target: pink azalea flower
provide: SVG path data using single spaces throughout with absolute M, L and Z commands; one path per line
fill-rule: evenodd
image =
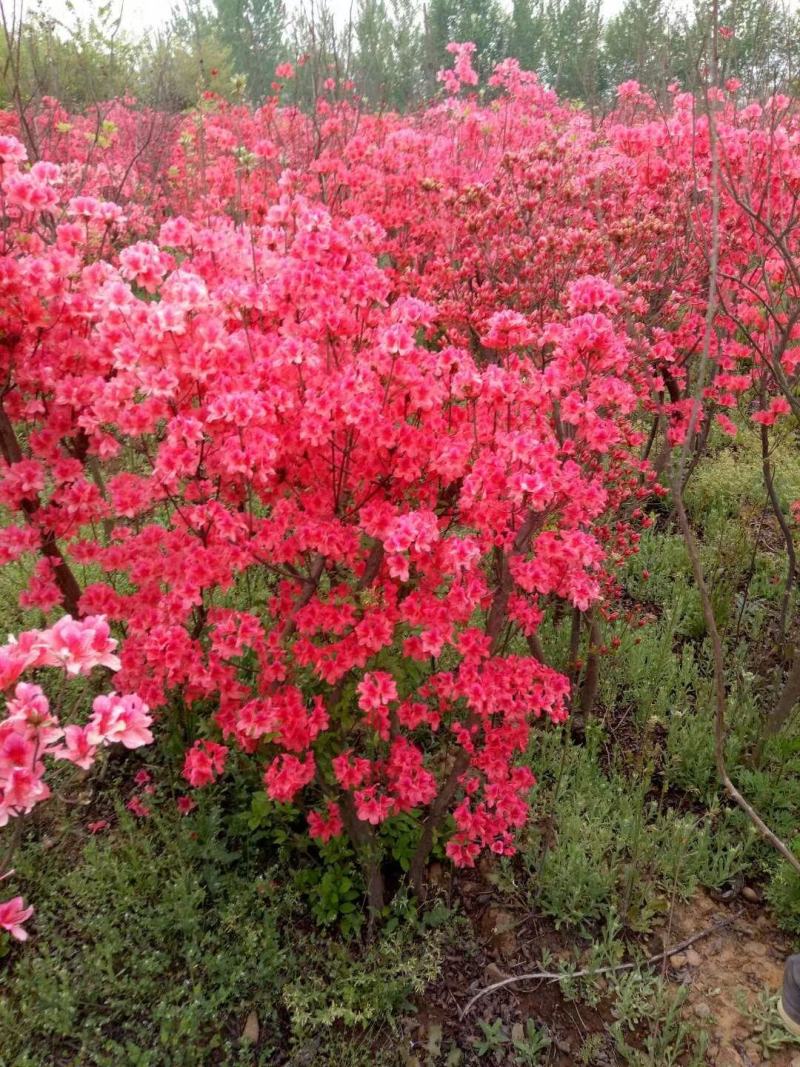
M 120 670 L 120 661 L 113 651 L 117 643 L 110 635 L 109 628 L 103 616 L 88 616 L 79 621 L 65 615 L 50 630 L 43 633 L 44 654 L 42 663 L 63 666 L 69 675 L 86 674 L 99 665 L 114 671 Z
M 98 745 L 118 742 L 128 749 L 134 749 L 153 742 L 153 736 L 148 727 L 153 723 L 148 706 L 136 695 L 121 696 L 115 693 L 98 696 L 93 703 L 93 714 L 87 726 L 87 737 L 91 745 Z
M 208 740 L 201 739 L 195 742 L 194 746 L 186 753 L 183 770 L 183 777 L 194 787 L 201 787 L 211 783 L 223 772 L 228 752 L 227 747 Z
M 138 817 L 143 818 L 149 817 L 151 814 L 151 810 L 142 801 L 140 797 L 134 796 L 126 803 L 126 808 Z
M 0 904 L 0 928 L 4 929 L 14 938 L 20 941 L 26 941 L 29 935 L 22 925 L 33 915 L 33 907 L 25 907 L 23 897 L 17 896 Z
M 67 725 L 64 729 L 64 744 L 52 752 L 56 758 L 67 760 L 87 771 L 95 761 L 98 746 L 90 741 L 88 728 L 75 725 Z

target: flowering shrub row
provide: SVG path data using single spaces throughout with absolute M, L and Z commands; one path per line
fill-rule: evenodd
M 102 143 L 75 141 L 83 123 L 49 102 L 36 130 L 51 156 L 31 163 L 16 135 L 0 135 L 0 443 L 3 459 L 0 501 L 17 519 L 0 532 L 0 560 L 37 560 L 21 601 L 25 606 L 108 618 L 120 627 L 120 683 L 160 713 L 176 700 L 194 712 L 195 743 L 185 755 L 184 777 L 198 788 L 222 775 L 232 746 L 253 758 L 271 800 L 305 808 L 310 834 L 323 841 L 346 832 L 363 856 L 374 855 L 376 827 L 400 812 L 418 814 L 420 839 L 412 871 L 416 881 L 445 816 L 453 816 L 447 852 L 457 864 L 472 865 L 482 850 L 511 854 L 533 776 L 521 762 L 536 718 L 565 719 L 571 682 L 547 665 L 537 631 L 546 613 L 564 610 L 595 620 L 618 613 L 618 570 L 635 548 L 670 447 L 686 439 L 699 356 L 712 364 L 696 426 L 707 433 L 712 414 L 727 433 L 739 406 L 766 428 L 798 408 L 793 211 L 800 180 L 796 117 L 781 100 L 739 109 L 734 84 L 712 96 L 713 112 L 698 115 L 696 100 L 678 92 L 666 117 L 633 82 L 619 88 L 619 110 L 599 129 L 507 60 L 492 75 L 490 104 L 472 96 L 471 48 L 461 45 L 442 80 L 449 98 L 414 116 L 370 115 L 323 95 L 313 116 L 282 108 L 278 96 L 256 112 L 211 98 L 171 136 L 130 153 L 148 119 L 116 103 Z M 68 735 L 60 751 L 87 760 L 104 735 L 92 724 Z M 710 194 L 712 132 L 725 160 L 723 187 Z M 709 248 L 719 242 L 719 295 L 709 312 Z M 95 709 L 103 723 L 124 706 L 113 699 Z M 165 180 L 154 166 L 169 145 Z

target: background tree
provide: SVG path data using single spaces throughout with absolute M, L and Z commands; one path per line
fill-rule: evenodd
M 359 92 L 368 105 L 378 108 L 385 106 L 388 101 L 396 96 L 393 83 L 396 66 L 396 59 L 393 46 L 394 26 L 385 0 L 359 0 L 354 27 L 356 47 L 354 63 L 354 75 Z
M 746 94 L 766 95 L 785 85 L 796 75 L 799 50 L 797 35 L 798 26 L 797 15 L 781 0 L 732 0 L 720 9 L 720 23 L 733 34 L 723 38 L 719 52 L 719 71 L 722 81 L 732 77 L 739 79 Z
M 627 0 L 621 10 L 608 21 L 603 43 L 607 83 L 611 87 L 632 79 L 651 89 L 665 88 L 670 78 L 673 59 L 673 40 L 675 32 L 664 0 Z
M 146 46 L 144 40 L 135 40 L 121 32 L 119 18 L 109 4 L 102 4 L 89 19 L 75 19 L 69 30 L 53 16 L 40 11 L 33 12 L 16 25 L 13 45 L 10 34 L 5 35 L 0 58 L 3 80 L 0 89 L 0 105 L 7 106 L 14 94 L 16 82 L 23 99 L 31 101 L 45 95 L 56 97 L 68 108 L 80 108 L 97 101 L 105 100 L 134 91 L 138 80 L 137 71 Z
M 423 48 L 419 9 L 413 0 L 370 0 L 360 0 L 354 23 L 355 53 L 353 57 L 352 75 L 356 88 L 370 108 L 382 108 L 386 106 L 402 111 L 418 103 L 424 94 L 423 61 Z
M 214 0 L 220 36 L 223 43 L 229 48 L 232 62 L 236 72 L 246 77 L 248 97 L 255 103 L 260 103 L 270 94 L 275 68 L 286 56 L 285 42 L 286 12 L 283 0 Z
M 415 104 L 422 98 L 424 85 L 423 72 L 423 43 L 421 23 L 421 11 L 414 0 L 391 0 L 393 31 L 394 68 L 391 80 L 393 93 L 392 98 L 394 105 L 401 110 Z
M 601 10 L 601 0 L 548 0 L 544 18 L 545 34 L 544 49 L 546 78 L 555 90 L 564 97 L 583 101 L 590 105 L 596 104 L 604 85 L 604 57 L 602 51 L 603 24 Z
M 483 82 L 500 59 L 513 55 L 566 99 L 613 104 L 616 84 L 634 79 L 661 97 L 672 80 L 691 92 L 701 85 L 708 59 L 709 0 L 698 0 L 693 8 L 672 7 L 669 0 L 627 0 L 604 27 L 601 0 L 510 0 L 507 11 L 505 0 L 353 0 L 346 13 L 326 0 L 310 0 L 287 6 L 287 0 L 179 0 L 165 29 L 134 36 L 121 32 L 119 0 L 98 5 L 89 19 L 72 19 L 69 27 L 35 9 L 20 19 L 18 6 L 0 0 L 10 30 L 0 42 L 0 104 L 9 106 L 18 91 L 24 103 L 50 94 L 74 110 L 127 93 L 148 104 L 174 112 L 189 108 L 204 89 L 229 94 L 234 73 L 244 75 L 248 100 L 258 104 L 271 94 L 276 65 L 300 59 L 295 78 L 285 84 L 282 99 L 306 108 L 324 92 L 342 93 L 349 78 L 369 109 L 409 110 L 441 90 L 436 74 L 447 62 L 446 46 L 450 41 L 475 42 L 475 66 Z M 739 79 L 743 95 L 760 97 L 797 88 L 800 65 L 800 15 L 783 0 L 724 0 L 719 12 L 718 66 L 721 80 Z M 323 86 L 333 77 L 335 90 Z
M 175 10 L 166 29 L 149 37 L 140 64 L 141 97 L 149 103 L 172 110 L 183 110 L 190 107 L 196 102 L 199 92 L 210 89 L 227 96 L 231 89 L 231 79 L 236 72 L 230 49 L 224 42 L 219 23 L 214 13 L 196 0 L 185 0 L 185 7 Z
M 304 107 L 313 107 L 322 94 L 334 95 L 342 92 L 353 71 L 354 47 L 353 18 L 349 15 L 344 25 L 340 26 L 327 0 L 308 0 L 295 13 L 289 24 L 288 47 L 284 53 L 298 60 L 295 76 L 286 87 L 285 99 Z M 333 88 L 326 88 L 332 82 Z
M 508 54 L 518 60 L 523 69 L 541 70 L 544 57 L 546 24 L 544 7 L 542 0 L 513 0 L 512 5 L 508 38 Z
M 430 0 L 424 10 L 424 62 L 428 91 L 436 91 L 436 72 L 446 65 L 446 45 L 452 41 L 472 41 L 477 49 L 473 65 L 483 81 L 496 64 L 508 54 L 510 31 L 509 19 L 498 0 Z

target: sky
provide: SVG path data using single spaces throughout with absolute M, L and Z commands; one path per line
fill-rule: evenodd
M 167 20 L 173 5 L 172 0 L 111 0 L 112 12 L 117 12 L 122 8 L 122 25 L 124 29 L 131 31 L 156 28 Z M 40 0 L 40 2 L 26 4 L 27 8 L 41 7 L 53 15 L 68 28 L 74 23 L 77 17 L 85 18 L 96 12 L 101 5 L 100 0 L 74 0 L 70 3 L 66 0 Z M 69 11 L 71 6 L 75 12 Z
M 154 29 L 165 23 L 168 19 L 175 0 L 111 0 L 112 10 L 116 12 L 122 7 L 122 27 L 126 30 L 134 32 L 146 29 Z M 101 0 L 42 0 L 41 0 L 27 1 L 26 8 L 42 6 L 62 22 L 67 28 L 74 23 L 76 15 L 87 17 L 100 6 Z M 344 17 L 350 9 L 351 0 L 329 0 L 334 12 Z M 621 0 L 605 0 L 604 7 L 606 14 L 611 14 L 621 6 Z M 74 14 L 69 12 L 70 5 L 74 10 Z

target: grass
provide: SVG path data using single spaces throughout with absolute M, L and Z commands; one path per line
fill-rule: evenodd
M 422 932 L 411 918 L 368 947 L 323 933 L 309 921 L 307 907 L 284 869 L 251 866 L 229 849 L 219 826 L 199 815 L 183 818 L 167 809 L 141 824 L 120 808 L 113 831 L 94 837 L 65 837 L 55 847 L 31 841 L 20 853 L 17 868 L 21 883 L 37 901 L 32 941 L 8 960 L 0 1009 L 0 1063 L 5 1067 L 38 1067 L 43 1064 L 107 1067 L 193 1067 L 200 1064 L 272 1064 L 290 1048 L 301 1063 L 345 1063 L 338 1050 L 342 1042 L 351 1047 L 352 1062 L 372 1062 L 413 995 L 437 976 L 444 931 L 426 930 L 424 955 L 418 951 Z M 249 1014 L 255 1013 L 260 1034 L 255 1045 L 242 1037 Z
M 533 762 L 542 784 L 536 794 L 532 819 L 522 847 L 523 869 L 517 880 L 531 906 L 552 917 L 556 925 L 592 931 L 613 911 L 627 930 L 645 933 L 663 918 L 673 898 L 688 899 L 699 887 L 718 889 L 747 868 L 751 835 L 728 810 L 683 811 L 670 802 L 665 780 L 656 775 L 659 752 L 655 740 L 641 767 L 606 769 L 602 729 L 593 725 L 587 743 L 579 746 L 555 737 L 541 744 Z M 557 810 L 555 826 L 549 827 L 548 814 Z

